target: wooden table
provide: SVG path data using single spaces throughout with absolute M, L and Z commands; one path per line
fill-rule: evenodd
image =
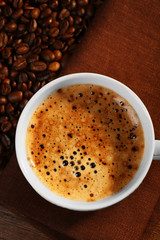
M 12 213 L 6 209 L 4 207 L 0 206 L 0 240 L 23 240 L 51 240 L 39 230 L 35 228 L 31 225 L 25 221 L 21 218 Z M 150 240 L 160 240 L 160 219 L 158 223 L 153 230 L 152 234 L 151 232 Z M 145 240 L 145 238 L 141 239 L 144 240 Z

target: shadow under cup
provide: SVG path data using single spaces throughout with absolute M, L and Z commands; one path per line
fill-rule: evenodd
M 30 100 L 24 109 L 21 115 L 17 126 L 15 143 L 16 147 L 16 153 L 19 166 L 25 177 L 35 191 L 45 199 L 50 202 L 56 205 L 73 210 L 86 211 L 95 210 L 110 206 L 120 201 L 129 195 L 140 185 L 147 173 L 150 167 L 152 160 L 154 151 L 155 143 L 154 131 L 152 122 L 149 114 L 146 108 L 142 102 L 136 94 L 131 90 L 123 84 L 113 79 L 106 76 L 101 75 L 92 73 L 79 73 L 75 74 L 72 74 L 61 77 L 49 83 L 39 90 Z M 134 177 L 125 187 L 115 194 L 109 197 L 93 202 L 75 201 L 64 198 L 55 194 L 40 181 L 35 174 L 28 161 L 25 146 L 25 142 L 28 125 L 31 117 L 34 111 L 39 105 L 42 101 L 55 91 L 61 88 L 77 84 L 93 84 L 108 88 L 116 92 L 130 103 L 137 113 L 141 122 L 143 128 L 145 141 L 145 146 L 143 158 L 139 167 L 139 168 Z

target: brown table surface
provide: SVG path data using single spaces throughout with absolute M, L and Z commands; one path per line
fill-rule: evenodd
M 45 240 L 49 240 L 49 238 L 42 232 L 38 229 L 37 229 L 30 224 L 23 220 L 23 219 L 12 213 L 6 209 L 4 207 L 0 206 L 0 240 Z M 158 223 L 158 224 L 155 225 L 149 239 L 147 237 L 147 240 L 160 240 L 160 219 Z M 145 234 L 142 238 L 142 240 L 146 240 Z
M 45 240 L 49 240 L 49 238 L 42 232 L 38 229 L 37 229 L 30 224 L 23 220 L 23 219 L 12 213 L 6 209 L 4 207 L 0 206 L 0 240 Z M 150 236 L 150 240 L 160 240 L 160 219 L 158 223 L 154 228 Z M 146 239 L 145 236 L 141 239 L 144 240 Z

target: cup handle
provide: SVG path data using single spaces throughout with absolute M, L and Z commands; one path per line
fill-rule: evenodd
M 155 147 L 154 151 L 153 160 L 160 160 L 160 140 L 155 140 Z

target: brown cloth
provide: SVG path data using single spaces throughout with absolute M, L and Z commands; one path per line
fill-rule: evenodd
M 156 139 L 160 139 L 160 113 L 159 109 L 160 103 L 160 0 L 154 0 L 134 1 L 130 0 L 106 0 L 98 10 L 84 38 L 74 54 L 70 58 L 66 67 L 62 73 L 65 74 L 76 72 L 95 72 L 107 75 L 116 79 L 124 83 L 137 93 L 149 110 L 155 129 Z M 137 190 L 127 198 L 119 203 L 110 207 L 101 210 L 90 212 L 79 212 L 67 210 L 53 205 L 41 198 L 30 186 L 23 176 L 18 166 L 15 155 L 14 155 L 6 168 L 0 178 L 0 204 L 23 216 L 34 225 L 46 233 L 52 239 L 101 240 L 138 240 L 145 236 L 144 239 L 149 239 L 150 234 L 152 227 L 152 219 L 160 220 L 159 216 L 160 196 L 160 161 L 153 161 L 150 169 L 145 179 Z

